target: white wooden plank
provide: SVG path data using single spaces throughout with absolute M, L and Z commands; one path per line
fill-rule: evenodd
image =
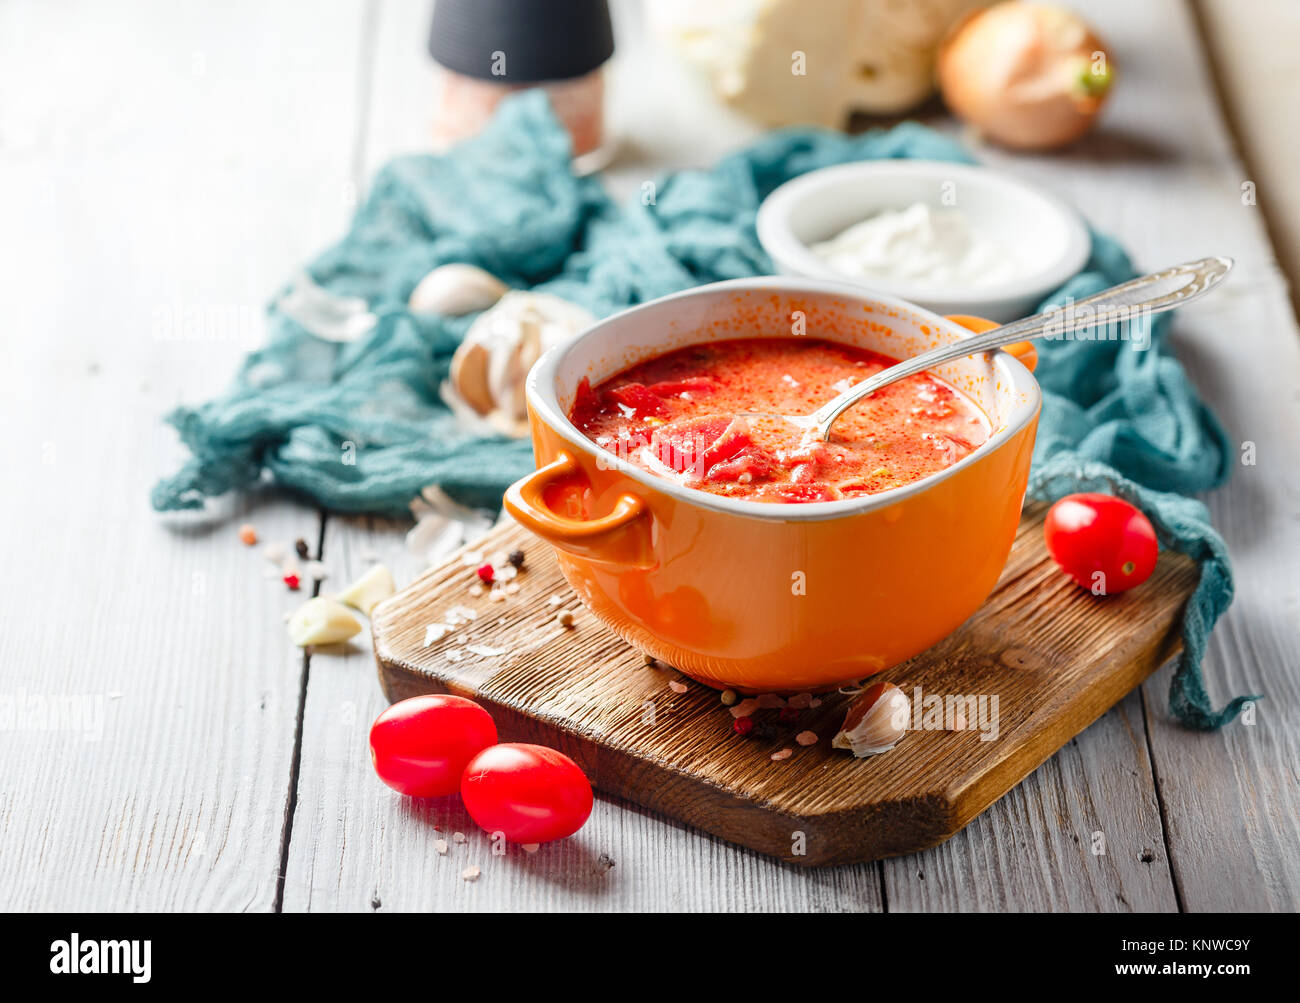
M 1166 711 L 1168 676 L 1162 673 L 1144 687 L 1156 777 L 1166 819 L 1172 868 L 1185 909 L 1296 909 L 1300 902 L 1300 781 L 1293 766 L 1300 758 L 1299 635 L 1296 628 L 1300 586 L 1292 563 L 1300 548 L 1300 431 L 1295 390 L 1300 363 L 1296 322 L 1257 205 L 1243 204 L 1241 185 L 1249 179 L 1235 156 L 1205 70 L 1205 54 L 1183 3 L 1134 4 L 1110 0 L 1088 7 L 1097 23 L 1123 25 L 1114 35 L 1122 77 L 1103 130 L 1083 143 L 1076 158 L 1042 158 L 1033 171 L 1073 198 L 1088 217 L 1126 242 L 1139 265 L 1152 267 L 1212 252 L 1236 257 L 1238 269 L 1221 293 L 1179 313 L 1174 327 L 1176 351 L 1237 444 L 1254 442 L 1258 459 L 1254 467 L 1236 463 L 1232 481 L 1208 497 L 1214 521 L 1228 543 L 1237 575 L 1238 598 L 1213 635 L 1204 671 L 1218 701 L 1243 692 L 1266 692 L 1254 726 L 1236 724 L 1213 736 L 1190 732 L 1171 722 Z
M 294 602 L 282 585 L 262 579 L 263 560 L 234 538 L 240 520 L 253 520 L 266 538 L 292 539 L 319 531 L 315 511 L 256 495 L 217 508 L 212 519 L 178 524 L 153 517 L 147 501 L 154 478 L 171 472 L 182 455 L 159 417 L 176 402 L 201 400 L 222 387 L 243 351 L 261 339 L 261 307 L 286 273 L 342 226 L 348 212 L 339 193 L 349 170 L 346 110 L 354 104 L 357 3 L 320 20 L 311 4 L 180 5 L 154 2 L 113 5 L 12 3 L 0 6 L 0 273 L 6 277 L 4 344 L 10 387 L 0 398 L 0 417 L 9 447 L 8 475 L 0 499 L 5 574 L 0 580 L 0 695 L 28 707 L 28 697 L 82 699 L 93 714 L 89 738 L 75 725 L 29 731 L 30 716 L 0 729 L 0 907 L 9 910 L 272 909 L 277 888 L 303 658 L 287 644 L 280 613 Z

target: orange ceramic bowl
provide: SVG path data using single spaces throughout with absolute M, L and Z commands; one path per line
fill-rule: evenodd
M 970 334 L 968 328 L 903 301 L 838 283 L 809 279 L 765 277 L 700 286 L 620 313 L 540 358 L 528 377 L 527 395 L 537 470 L 507 491 L 504 505 L 515 518 L 554 547 L 564 575 L 594 615 L 631 644 L 708 685 L 750 692 L 818 691 L 877 673 L 921 652 L 954 630 L 984 601 L 998 579 L 1016 535 L 1042 396 L 1028 367 L 1007 351 L 981 355 L 936 368 L 939 374 L 978 403 L 991 418 L 994 432 L 986 443 L 951 467 L 910 484 L 861 499 L 805 504 L 777 504 L 729 499 L 676 484 L 639 469 L 588 440 L 566 417 L 584 375 L 595 385 L 633 364 L 688 344 L 738 337 L 797 337 L 795 330 L 902 358 Z M 961 317 L 972 328 L 991 324 Z

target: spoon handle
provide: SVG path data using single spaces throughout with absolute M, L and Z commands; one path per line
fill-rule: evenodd
M 1125 282 L 1083 299 L 946 344 L 903 361 L 855 385 L 817 410 L 807 420 L 808 426 L 816 428 L 820 439 L 827 439 L 834 421 L 849 407 L 887 385 L 946 362 L 1002 347 L 1016 342 L 1044 337 L 1056 337 L 1070 332 L 1125 321 L 1137 321 L 1188 303 L 1216 287 L 1233 267 L 1233 260 L 1226 257 L 1212 257 L 1178 265 Z

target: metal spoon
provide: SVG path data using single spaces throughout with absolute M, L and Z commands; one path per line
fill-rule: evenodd
M 833 423 L 845 410 L 891 383 L 950 361 L 995 349 L 1017 342 L 1060 334 L 1168 311 L 1202 296 L 1219 284 L 1233 267 L 1232 258 L 1210 257 L 1151 273 L 1074 302 L 1067 309 L 1055 309 L 988 330 L 936 348 L 903 361 L 867 379 L 857 383 L 809 415 L 784 415 L 779 417 L 807 432 L 816 432 L 817 439 L 828 440 Z

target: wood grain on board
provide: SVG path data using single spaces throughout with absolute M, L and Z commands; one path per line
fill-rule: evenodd
M 924 849 L 948 839 L 1147 677 L 1177 646 L 1174 627 L 1198 572 L 1181 554 L 1165 553 L 1153 578 L 1140 589 L 1100 601 L 1075 587 L 1050 560 L 1042 541 L 1042 507 L 1023 520 L 1004 573 L 990 598 L 957 632 L 925 653 L 884 674 L 913 697 L 915 730 L 892 752 L 861 761 L 829 747 L 848 700 L 837 693 L 768 740 L 736 738 L 730 715 L 713 690 L 692 682 L 684 694 L 669 689 L 678 672 L 645 667 L 642 656 L 589 615 L 567 587 L 550 548 L 515 526 L 499 527 L 473 549 L 488 553 L 525 547 L 529 559 L 517 594 L 499 602 L 468 595 L 475 573 L 458 555 L 376 609 L 371 626 L 382 686 L 392 701 L 423 692 L 449 691 L 477 699 L 491 710 L 505 738 L 554 745 L 579 762 L 600 790 L 640 803 L 725 838 L 798 865 L 850 863 Z M 474 612 L 475 620 L 426 646 L 426 627 L 454 618 L 454 606 Z M 962 709 L 926 717 L 915 688 L 946 701 L 962 697 Z M 799 747 L 793 737 L 806 729 L 821 736 L 815 746 Z M 574 611 L 578 626 L 569 630 L 556 621 L 557 609 Z M 774 762 L 771 755 L 789 747 L 792 757 Z

